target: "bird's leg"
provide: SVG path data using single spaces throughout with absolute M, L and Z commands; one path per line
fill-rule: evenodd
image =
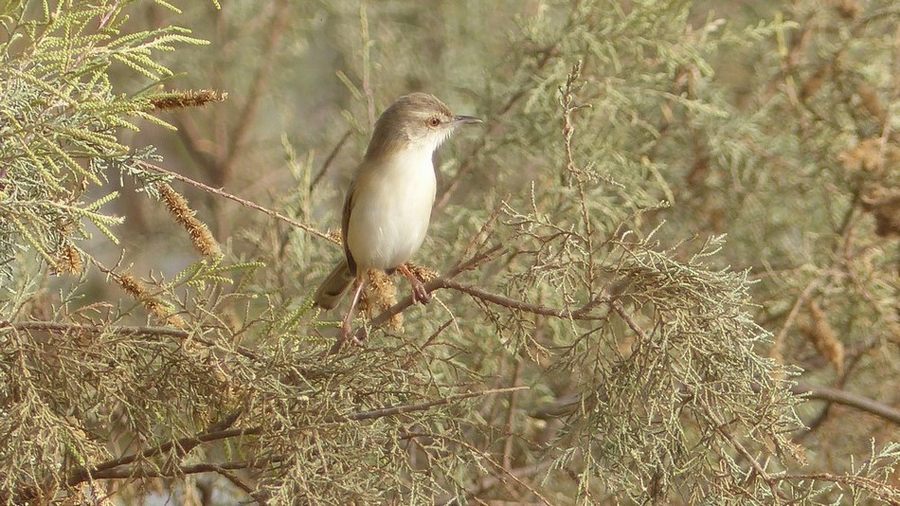
M 356 282 L 357 286 L 352 297 L 350 306 L 342 322 L 341 331 L 341 341 L 345 342 L 350 338 L 352 329 L 351 326 L 356 307 L 358 303 L 365 285 L 366 278 L 365 273 L 361 275 L 357 276 Z
M 418 303 L 426 304 L 431 300 L 431 296 L 420 279 L 412 272 L 406 264 L 402 264 L 397 268 L 410 282 L 412 290 L 413 303 L 419 302 Z

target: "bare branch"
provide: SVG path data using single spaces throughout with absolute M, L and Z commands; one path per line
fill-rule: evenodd
M 140 165 L 144 168 L 165 174 L 177 180 L 195 187 L 212 194 L 229 199 L 246 207 L 256 210 L 301 229 L 315 236 L 326 240 L 336 244 L 340 244 L 339 240 L 298 221 L 278 212 L 271 210 L 253 202 L 236 196 L 219 189 L 214 188 L 203 183 L 194 180 L 180 174 L 147 162 L 141 162 Z
M 436 406 L 446 405 L 457 401 L 480 396 L 512 392 L 529 389 L 529 386 L 518 386 L 451 395 L 442 399 L 411 405 L 405 405 L 351 414 L 345 417 L 350 420 L 366 420 L 379 418 L 417 411 L 423 411 Z M 336 416 L 335 420 L 340 419 Z
M 806 398 L 827 401 L 833 403 L 849 406 L 874 415 L 896 424 L 900 425 L 900 410 L 866 397 L 855 394 L 839 389 L 802 383 L 798 383 L 791 390 L 797 395 L 802 395 Z
M 351 136 L 353 131 L 352 129 L 348 129 L 331 151 L 323 163 L 322 167 L 310 183 L 310 191 L 312 191 L 326 174 L 333 161 L 335 159 L 346 142 Z

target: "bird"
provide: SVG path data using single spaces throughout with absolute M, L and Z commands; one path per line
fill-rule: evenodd
M 353 315 L 365 285 L 367 272 L 371 269 L 378 269 L 390 275 L 397 271 L 410 281 L 413 301 L 426 304 L 431 298 L 422 281 L 409 269 L 407 263 L 420 248 L 426 236 L 436 193 L 436 179 L 432 155 L 460 126 L 482 123 L 478 117 L 453 114 L 446 104 L 431 94 L 417 92 L 402 96 L 385 109 L 375 123 L 373 132 L 362 162 L 357 166 L 344 200 L 341 227 L 341 234 L 344 256 L 321 283 L 314 296 L 314 303 L 325 310 L 335 308 L 351 285 L 355 284 L 350 306 L 341 324 L 342 339 L 350 336 Z

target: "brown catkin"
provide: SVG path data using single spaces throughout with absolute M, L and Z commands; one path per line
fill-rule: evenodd
M 846 19 L 853 19 L 857 17 L 861 11 L 862 8 L 858 0 L 835 0 L 834 6 L 840 16 Z
M 175 219 L 189 234 L 194 246 L 201 255 L 208 257 L 218 257 L 222 255 L 220 248 L 206 225 L 196 218 L 195 213 L 189 206 L 187 200 L 166 183 L 158 183 L 157 188 L 167 208 Z
M 205 105 L 212 102 L 222 102 L 227 98 L 227 94 L 214 90 L 202 89 L 198 90 L 176 91 L 151 99 L 151 103 L 156 109 L 165 110 L 204 106 Z
M 426 267 L 421 266 L 410 263 L 407 263 L 408 268 L 421 280 L 426 283 L 435 279 L 439 276 L 437 272 Z
M 803 327 L 802 331 L 822 356 L 826 358 L 838 374 L 842 374 L 844 365 L 844 347 L 829 322 L 826 314 L 814 300 L 810 300 L 808 307 L 811 321 L 810 325 Z
M 171 313 L 163 302 L 152 296 L 144 285 L 131 274 L 127 273 L 119 275 L 113 275 L 114 278 L 123 289 L 139 302 L 154 316 L 162 320 L 175 327 L 182 328 L 186 328 L 186 323 L 179 315 Z
M 887 112 L 883 106 L 876 89 L 867 83 L 863 82 L 857 87 L 857 92 L 860 97 L 863 108 L 880 124 L 884 123 L 887 117 Z
M 876 174 L 880 173 L 884 166 L 884 159 L 882 147 L 882 142 L 880 138 L 876 137 L 862 140 L 856 145 L 841 152 L 837 157 L 846 170 L 851 171 L 864 171 Z M 890 156 L 890 149 L 888 153 Z
M 376 270 L 370 270 L 368 273 L 368 281 L 366 287 L 366 301 L 365 310 L 370 318 L 374 316 L 376 311 L 383 311 L 394 305 L 397 301 L 397 292 L 396 287 L 390 277 L 382 271 Z M 403 323 L 403 317 L 402 312 L 392 316 L 389 322 L 389 328 L 394 331 L 401 331 Z
M 876 185 L 866 189 L 862 196 L 861 201 L 863 210 L 869 213 L 874 217 L 876 224 L 876 234 L 882 237 L 900 236 L 900 187 L 891 188 L 879 185 Z
M 70 243 L 66 243 L 59 251 L 55 259 L 54 271 L 58 274 L 68 273 L 73 274 L 80 274 L 83 269 L 83 263 L 81 255 L 77 248 Z

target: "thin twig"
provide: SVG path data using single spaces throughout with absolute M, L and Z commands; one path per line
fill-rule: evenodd
M 186 113 L 175 114 L 174 121 L 178 135 L 189 155 L 207 174 L 212 174 L 216 172 L 217 163 L 213 155 L 201 147 L 201 138 L 196 126 L 193 122 L 190 115 Z
M 349 128 L 334 147 L 326 158 L 321 168 L 310 184 L 310 191 L 314 190 L 322 178 L 324 177 L 332 163 L 346 142 L 351 137 L 353 130 Z
M 165 174 L 179 181 L 190 185 L 212 194 L 231 200 L 249 208 L 256 210 L 301 229 L 315 236 L 328 241 L 334 244 L 340 244 L 340 240 L 298 221 L 276 211 L 271 210 L 253 202 L 236 196 L 220 189 L 217 189 L 172 171 L 147 162 L 140 162 L 140 165 L 144 168 Z
M 900 410 L 866 397 L 839 389 L 802 383 L 798 383 L 792 389 L 793 393 L 797 395 L 803 395 L 809 399 L 822 400 L 831 403 L 835 403 L 855 408 L 900 425 Z
M 344 418 L 357 421 L 386 417 L 406 413 L 426 410 L 436 406 L 446 405 L 457 401 L 480 396 L 513 392 L 531 388 L 527 386 L 517 386 L 504 388 L 486 390 L 452 395 L 445 398 L 418 404 L 398 406 L 351 414 Z M 333 421 L 339 421 L 341 417 L 335 417 Z
M 837 484 L 846 484 L 863 488 L 874 496 L 894 506 L 900 506 L 900 489 L 890 483 L 885 483 L 862 476 L 852 475 L 836 475 L 829 473 L 818 473 L 788 474 L 773 475 L 773 479 L 780 481 L 825 481 Z
M 362 54 L 362 86 L 363 92 L 366 98 L 368 119 L 370 127 L 374 127 L 376 119 L 374 94 L 371 83 L 371 43 L 365 2 L 360 2 L 360 19 Z
M 197 435 L 166 442 L 140 452 L 107 461 L 97 465 L 90 469 L 82 468 L 73 472 L 66 481 L 70 487 L 91 479 L 99 473 L 132 463 L 139 459 L 145 459 L 165 453 L 178 447 L 183 455 L 200 444 L 204 443 L 243 435 L 258 434 L 260 429 L 228 429 L 227 427 L 237 421 L 240 411 L 231 413 L 221 420 L 209 426 L 208 430 Z
M 28 321 L 26 322 L 0 322 L 0 328 L 12 328 L 20 330 L 41 331 L 56 333 L 97 334 L 104 332 L 120 335 L 156 335 L 176 337 L 185 339 L 190 336 L 190 332 L 170 327 L 138 326 L 97 326 L 78 324 L 68 324 L 46 321 Z
M 834 388 L 804 383 L 797 383 L 790 388 L 794 395 L 802 396 L 808 400 L 819 400 L 847 406 L 880 417 L 887 421 L 900 425 L 900 410 L 889 405 L 857 394 Z M 533 411 L 529 416 L 540 419 L 546 419 L 564 416 L 572 412 L 574 408 L 583 402 L 583 396 L 575 394 L 563 397 L 548 405 Z M 757 392 L 760 387 L 756 384 L 751 387 Z
M 436 500 L 434 503 L 448 505 L 460 503 L 459 499 L 464 498 L 473 498 L 488 491 L 504 481 L 502 478 L 495 476 L 488 476 L 483 478 L 474 485 L 466 489 L 462 497 L 443 497 Z M 505 474 L 519 479 L 526 478 L 536 475 L 550 468 L 553 464 L 553 460 L 546 460 L 527 466 L 508 470 Z
M 72 473 L 66 481 L 70 487 L 99 476 L 110 476 L 111 470 L 141 460 L 160 455 L 177 448 L 182 455 L 200 444 L 238 437 L 261 435 L 264 431 L 263 427 L 235 428 L 226 428 L 236 421 L 241 412 L 237 411 L 230 414 L 222 420 L 210 426 L 207 431 L 195 435 L 166 442 L 139 452 L 104 462 L 91 468 L 81 468 Z M 339 423 L 347 421 L 361 421 L 377 419 L 407 413 L 420 411 L 474 397 L 512 392 L 512 391 L 528 389 L 528 385 L 518 387 L 494 389 L 456 394 L 432 401 L 415 404 L 394 406 L 373 410 L 353 413 L 346 415 L 336 415 L 324 418 L 323 423 Z
M 773 356 L 779 357 L 783 354 L 782 349 L 784 345 L 784 340 L 791 328 L 801 309 L 812 294 L 818 287 L 822 280 L 822 276 L 818 276 L 811 281 L 807 285 L 798 296 L 795 301 L 780 330 L 775 336 L 773 340 L 772 349 Z
M 606 319 L 605 315 L 592 314 L 590 310 L 597 306 L 597 301 L 592 301 L 575 310 L 556 308 L 539 304 L 530 303 L 489 292 L 475 286 L 461 283 L 445 277 L 441 277 L 430 281 L 424 285 L 426 291 L 430 293 L 440 289 L 449 289 L 461 292 L 480 300 L 511 309 L 539 315 L 578 320 L 592 321 Z M 389 321 L 391 317 L 401 312 L 413 304 L 412 297 L 407 296 L 374 318 L 371 323 L 373 327 L 380 327 Z
M 517 409 L 517 390 L 510 393 L 507 415 L 505 427 L 506 436 L 504 448 L 502 464 L 505 469 L 511 470 L 512 466 L 513 436 L 513 428 L 514 420 Z M 517 356 L 514 368 L 513 377 L 511 383 L 511 387 L 515 387 L 519 386 L 522 363 L 521 359 Z
M 131 467 L 110 469 L 99 472 L 91 478 L 98 480 L 130 479 L 137 478 L 175 478 L 187 475 L 209 473 L 214 472 L 225 478 L 230 482 L 249 496 L 260 506 L 269 504 L 263 495 L 256 492 L 254 488 L 249 485 L 232 471 L 252 468 L 256 463 L 245 461 L 229 462 L 215 464 L 205 463 L 183 466 L 174 471 L 169 471 Z
M 25 322 L 0 322 L 0 329 L 6 327 L 20 330 L 52 332 L 53 333 L 95 335 L 106 333 L 128 336 L 148 335 L 176 337 L 183 340 L 191 338 L 209 347 L 219 346 L 214 342 L 209 340 L 200 335 L 183 330 L 171 327 L 139 326 L 113 326 L 78 324 L 70 324 L 46 321 L 27 321 Z M 252 360 L 260 361 L 261 357 L 248 348 L 239 345 L 234 349 L 241 355 Z

